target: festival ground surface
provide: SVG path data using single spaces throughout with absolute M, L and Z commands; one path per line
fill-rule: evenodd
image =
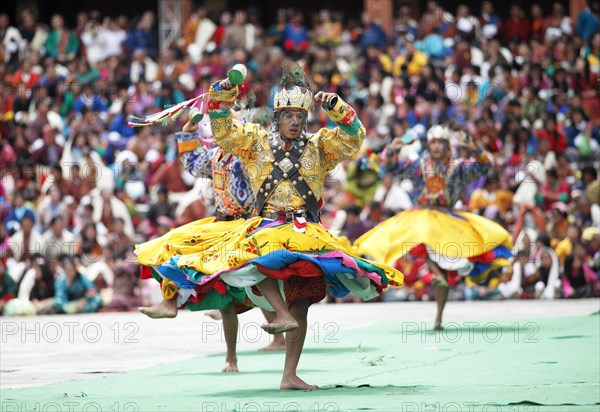
M 311 308 L 305 352 L 300 363 L 299 375 L 322 389 L 312 392 L 285 392 L 277 390 L 285 357 L 282 352 L 258 352 L 268 341 L 268 336 L 259 329 L 262 319 L 259 310 L 254 310 L 240 316 L 239 374 L 220 373 L 224 363 L 221 323 L 198 313 L 183 312 L 174 320 L 151 320 L 138 313 L 110 313 L 74 316 L 54 316 L 31 318 L 0 318 L 2 337 L 0 348 L 0 411 L 266 411 L 287 410 L 318 411 L 377 410 L 390 411 L 600 411 L 600 300 L 596 300 L 562 301 L 449 302 L 446 313 L 446 331 L 431 332 L 435 303 L 408 303 L 317 305 Z

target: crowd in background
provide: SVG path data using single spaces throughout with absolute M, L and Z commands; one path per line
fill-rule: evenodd
M 3 91 L 0 112 L 0 208 L 0 310 L 16 297 L 13 312 L 68 313 L 129 309 L 161 299 L 156 283 L 139 281 L 139 267 L 131 257 L 134 244 L 167 233 L 171 228 L 212 214 L 211 182 L 191 177 L 178 159 L 174 133 L 180 130 L 187 115 L 163 125 L 129 128 L 129 116 L 143 117 L 203 93 L 235 63 L 244 63 L 249 69 L 236 116 L 270 127 L 272 117 L 272 96 L 277 89 L 284 59 L 299 61 L 312 79 L 314 89 L 337 93 L 355 108 L 368 133 L 362 154 L 338 167 L 328 180 L 324 194 L 323 224 L 352 241 L 391 215 L 415 206 L 411 184 L 385 172 L 379 157 L 394 137 L 413 136 L 400 153 L 401 159 L 415 159 L 426 153 L 426 132 L 432 125 L 443 124 L 454 130 L 463 130 L 490 153 L 494 171 L 469 185 L 455 208 L 480 214 L 507 227 L 515 239 L 514 263 L 484 284 L 463 283 L 452 289 L 451 299 L 548 298 L 600 296 L 600 186 L 598 176 L 600 148 L 600 5 L 593 1 L 573 22 L 559 2 L 544 10 L 539 2 L 526 7 L 511 3 L 507 17 L 499 17 L 492 2 L 484 2 L 478 10 L 461 4 L 456 10 L 444 10 L 440 2 L 428 1 L 421 16 L 404 6 L 397 8 L 391 36 L 366 12 L 356 21 L 341 10 L 322 10 L 311 15 L 292 9 L 279 9 L 274 24 L 265 26 L 256 7 L 212 15 L 199 6 L 184 24 L 180 40 L 165 50 L 159 50 L 155 13 L 151 10 L 133 18 L 103 16 L 97 11 L 79 13 L 75 24 L 67 24 L 59 14 L 44 22 L 29 8 L 14 16 L 0 15 L 0 85 Z M 426 265 L 406 258 L 396 263 L 406 274 L 406 287 L 384 293 L 382 300 L 429 300 L 431 275 Z M 322 111 L 312 110 L 307 123 L 308 132 L 334 126 Z M 456 157 L 469 156 L 454 140 L 451 147 Z

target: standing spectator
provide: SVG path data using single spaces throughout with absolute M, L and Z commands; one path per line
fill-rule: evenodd
M 45 45 L 48 34 L 47 30 L 36 21 L 36 16 L 33 10 L 29 8 L 24 8 L 21 14 L 21 24 L 19 28 L 20 33 L 26 46 L 26 56 L 33 55 L 39 55 L 42 48 Z
M 498 16 L 494 12 L 494 7 L 492 1 L 484 1 L 481 6 L 481 14 L 479 18 L 479 22 L 482 32 L 483 37 L 488 39 L 495 38 L 501 29 L 501 22 Z
M 303 17 L 301 11 L 296 11 L 289 17 L 289 21 L 285 26 L 281 38 L 285 51 L 294 55 L 307 50 L 309 46 L 309 41 L 308 30 L 302 23 Z
M 545 19 L 543 28 L 545 39 L 554 41 L 559 39 L 563 35 L 572 35 L 572 27 L 570 17 L 565 15 L 564 6 L 558 2 L 554 2 L 552 6 L 552 14 Z
M 383 30 L 379 24 L 375 23 L 373 18 L 369 12 L 363 12 L 362 17 L 362 32 L 360 38 L 360 46 L 363 51 L 369 46 L 375 46 L 383 50 L 386 47 L 387 41 L 385 34 Z
M 223 42 L 223 47 L 232 50 L 239 48 L 247 50 L 247 46 L 249 42 L 248 35 L 248 31 L 246 27 L 247 19 L 246 13 L 243 11 L 237 11 L 234 15 L 233 20 L 233 24 L 228 27 L 225 34 Z
M 156 58 L 158 51 L 158 36 L 154 29 L 155 17 L 153 11 L 147 11 L 137 23 L 134 30 L 132 30 L 128 33 L 127 40 L 127 44 L 129 53 L 134 53 L 140 49 L 146 50 L 148 54 L 151 58 Z
M 87 61 L 91 67 L 96 68 L 98 63 L 108 58 L 109 39 L 105 36 L 106 30 L 97 19 L 92 19 L 86 23 L 85 29 L 81 35 L 81 41 L 86 50 Z

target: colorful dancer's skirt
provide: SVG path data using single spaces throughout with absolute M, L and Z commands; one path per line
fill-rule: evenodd
M 428 257 L 442 269 L 451 272 L 456 272 L 476 283 L 485 282 L 492 271 L 509 265 L 509 260 L 511 256 L 512 240 L 510 233 L 493 221 L 471 213 L 459 212 L 428 208 L 415 208 L 398 214 L 380 224 L 356 240 L 354 247 L 358 254 L 392 265 L 400 258 L 408 254 L 416 258 Z
M 327 288 L 334 297 L 344 297 L 351 292 L 365 301 L 375 298 L 388 286 L 402 286 L 403 274 L 391 267 L 361 258 L 342 242 L 317 223 L 308 222 L 303 233 L 294 230 L 294 224 L 254 217 L 248 220 L 217 222 L 212 218 L 200 220 L 180 227 L 161 237 L 136 246 L 137 260 L 165 284 L 173 286 L 173 293 L 183 294 L 188 301 L 187 308 L 192 310 L 211 309 L 220 309 L 241 299 L 244 292 L 255 304 L 267 310 L 273 310 L 270 304 L 260 294 L 256 285 L 268 277 L 278 280 L 281 292 L 288 305 L 299 299 L 310 299 L 313 303 L 325 298 Z

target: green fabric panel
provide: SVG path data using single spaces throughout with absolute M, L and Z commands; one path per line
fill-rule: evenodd
M 210 110 L 209 113 L 210 118 L 218 119 L 223 118 L 225 118 L 232 114 L 230 109 L 217 109 L 215 110 Z
M 360 122 L 356 116 L 354 120 L 351 124 L 346 124 L 338 123 L 338 126 L 345 132 L 350 135 L 355 135 L 358 131 L 360 127 Z

